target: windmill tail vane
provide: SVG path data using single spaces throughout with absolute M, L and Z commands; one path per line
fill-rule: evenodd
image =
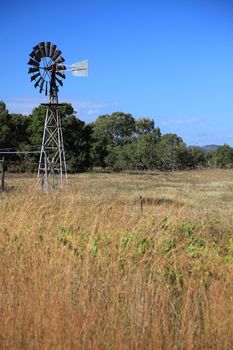
M 87 77 L 89 73 L 89 64 L 87 59 L 70 65 L 64 65 L 65 67 L 64 71 L 70 71 L 73 76 L 80 76 Z
M 88 60 L 84 60 L 82 61 L 71 65 L 71 71 L 72 75 L 77 76 L 88 76 Z

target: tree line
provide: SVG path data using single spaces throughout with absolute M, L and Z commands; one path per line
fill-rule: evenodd
M 162 135 L 159 127 L 155 126 L 154 120 L 147 118 L 136 119 L 130 114 L 119 112 L 99 116 L 94 122 L 87 124 L 78 118 L 71 104 L 65 104 L 61 108 L 61 115 L 65 150 L 66 154 L 68 171 L 73 172 L 84 171 L 95 168 L 108 169 L 113 171 L 132 170 L 151 170 L 156 169 L 168 171 L 200 168 L 201 167 L 212 167 L 229 168 L 233 167 L 233 148 L 226 144 L 217 148 L 214 152 L 205 153 L 200 147 L 188 147 L 178 135 L 171 133 Z M 6 149 L 27 152 L 31 150 L 40 150 L 46 111 L 46 107 L 41 105 L 35 108 L 30 115 L 9 113 L 4 102 L 0 101 L 0 152 Z M 26 171 L 34 171 L 37 167 L 39 155 L 27 153 L 20 155 L 8 153 L 6 158 L 13 170 Z

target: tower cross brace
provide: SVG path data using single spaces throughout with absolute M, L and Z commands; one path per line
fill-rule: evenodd
M 46 114 L 45 119 L 43 136 L 41 149 L 38 170 L 38 181 L 46 190 L 50 187 L 54 188 L 57 187 L 61 187 L 67 180 L 67 171 L 64 147 L 63 137 L 61 123 L 61 116 L 60 109 L 62 105 L 58 103 L 58 89 L 55 82 L 55 71 L 52 71 L 51 76 L 50 88 L 49 97 L 49 103 L 45 104 L 41 104 L 46 106 Z

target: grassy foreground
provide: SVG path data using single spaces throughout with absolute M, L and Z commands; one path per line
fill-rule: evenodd
M 53 193 L 49 196 L 36 192 L 33 187 L 34 179 L 7 177 L 7 185 L 15 188 L 0 195 L 0 349 L 118 349 L 151 349 L 156 350 L 185 349 L 233 349 L 232 325 L 233 319 L 233 171 L 210 171 L 179 172 L 172 174 L 156 173 L 152 175 L 114 174 L 83 174 L 71 176 L 69 187 L 61 193 Z

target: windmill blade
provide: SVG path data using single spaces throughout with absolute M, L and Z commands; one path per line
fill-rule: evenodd
M 29 55 L 31 58 L 34 58 L 36 54 L 36 51 L 33 50 Z
M 34 85 L 35 89 L 37 87 L 42 79 L 42 77 L 40 77 L 36 83 Z
M 40 76 L 40 73 L 38 73 L 36 74 L 31 77 L 31 81 L 35 80 L 36 78 Z
M 34 66 L 39 67 L 39 63 L 31 58 L 30 59 L 28 62 L 28 65 L 30 65 Z
M 58 71 L 62 71 L 66 70 L 66 66 L 64 65 L 58 65 L 56 69 Z
M 38 62 L 40 62 L 42 56 L 41 55 L 40 51 L 38 50 L 33 50 L 29 55 L 30 57 Z
M 81 61 L 71 65 L 71 71 L 72 75 L 77 76 L 86 76 L 84 77 L 88 76 L 88 60 L 85 60 Z
M 63 85 L 63 83 L 61 79 L 58 79 L 56 76 L 56 80 L 62 87 Z
M 56 50 L 51 58 L 55 61 L 59 56 L 61 53 L 61 51 L 60 50 Z
M 34 52 L 35 51 L 39 50 L 39 44 L 35 46 L 33 48 Z
M 51 42 L 45 42 L 45 53 L 46 57 L 49 57 L 50 48 Z
M 33 58 L 39 61 L 41 60 L 42 56 L 42 54 L 38 46 L 38 49 L 34 50 L 35 54 Z
M 39 71 L 39 67 L 35 67 L 33 68 L 29 68 L 28 74 L 31 73 L 33 73 Z
M 64 73 L 56 72 L 56 76 L 57 75 L 64 79 L 66 78 Z
M 38 50 L 35 55 L 34 58 L 36 61 L 40 62 L 42 57 L 41 54 L 42 53 Z
M 44 44 L 46 43 L 42 42 L 40 43 L 39 44 L 39 49 L 43 58 L 44 57 L 46 56 L 45 53 L 45 48 Z
M 43 78 L 40 84 L 40 88 L 39 92 L 41 93 L 43 90 L 44 81 Z
M 50 46 L 49 57 L 52 58 L 57 46 L 53 44 Z
M 48 91 L 48 84 L 46 80 L 45 94 L 47 97 Z
M 56 61 L 56 63 L 63 63 L 65 61 L 64 57 L 60 56 Z

